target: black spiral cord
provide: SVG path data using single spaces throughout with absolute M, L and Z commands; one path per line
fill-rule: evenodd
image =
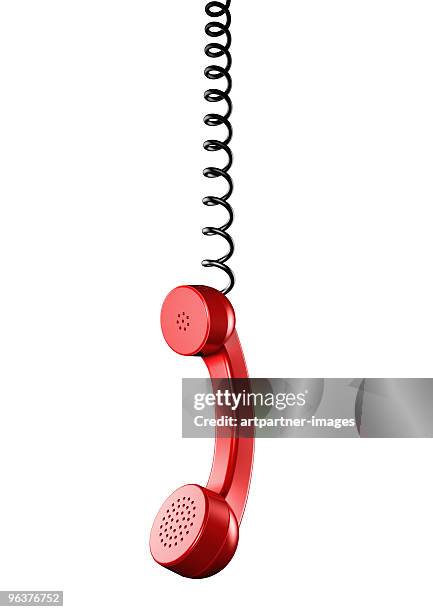
M 208 103 L 225 102 L 227 107 L 225 114 L 209 113 L 204 118 L 204 123 L 209 127 L 217 127 L 223 125 L 227 130 L 227 136 L 224 141 L 213 139 L 205 141 L 203 145 L 205 150 L 209 152 L 224 151 L 227 155 L 227 164 L 222 168 L 208 167 L 203 170 L 204 177 L 211 179 L 222 178 L 227 182 L 227 190 L 225 194 L 219 197 L 210 195 L 203 198 L 203 204 L 207 206 L 221 206 L 228 212 L 228 221 L 220 227 L 205 227 L 202 231 L 205 236 L 220 236 L 228 242 L 229 249 L 227 253 L 218 259 L 207 259 L 201 262 L 205 268 L 217 268 L 223 271 L 228 275 L 229 283 L 222 293 L 227 294 L 234 288 L 235 280 L 233 271 L 227 264 L 234 252 L 234 241 L 228 231 L 232 225 L 234 216 L 229 200 L 233 192 L 233 180 L 229 173 L 233 162 L 233 155 L 230 147 L 233 131 L 230 119 L 232 112 L 232 102 L 230 96 L 232 88 L 232 80 L 230 74 L 232 59 L 230 51 L 232 40 L 230 31 L 231 21 L 231 15 L 230 10 L 231 0 L 218 1 L 213 0 L 208 2 L 205 9 L 207 16 L 212 19 L 205 27 L 206 34 L 213 39 L 225 36 L 225 44 L 213 41 L 206 45 L 205 50 L 206 56 L 212 59 L 225 58 L 225 65 L 208 65 L 204 71 L 206 77 L 211 80 L 225 79 L 226 85 L 225 90 L 215 88 L 207 89 L 203 96 Z M 222 17 L 223 21 L 214 21 Z

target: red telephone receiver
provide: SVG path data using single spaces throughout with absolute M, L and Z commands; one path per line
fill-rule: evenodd
M 238 437 L 233 427 L 229 437 L 220 437 L 216 429 L 214 457 L 212 468 L 206 487 L 195 485 L 185 485 L 168 497 L 157 514 L 151 531 L 150 542 L 151 553 L 156 562 L 170 570 L 188 578 L 206 578 L 220 571 L 230 562 L 237 548 L 240 524 L 247 500 L 252 470 L 254 449 L 254 437 Z M 206 364 L 211 379 L 249 378 L 239 339 L 235 327 L 235 313 L 228 299 L 220 292 L 207 286 L 183 286 L 175 289 L 168 295 L 162 307 L 161 324 L 164 337 L 170 347 L 179 354 L 189 356 L 201 356 Z

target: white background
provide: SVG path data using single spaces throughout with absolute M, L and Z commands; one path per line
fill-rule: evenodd
M 200 144 L 210 133 L 200 123 L 207 106 L 203 101 L 203 1 L 2 0 L 0 4 L 0 496 L 0 589 L 64 589 L 66 610 L 76 611 L 270 609 L 353 611 L 431 610 L 432 480 L 432 441 L 328 440 L 259 440 L 251 496 L 236 557 L 224 573 L 205 581 L 187 581 L 156 566 L 148 554 L 147 539 L 155 513 L 166 496 L 185 482 L 206 482 L 212 450 L 210 441 L 183 441 L 180 436 L 180 378 L 205 374 L 200 361 L 179 358 L 162 342 L 158 311 L 165 294 L 178 283 L 221 283 L 198 265 L 202 258 L 219 252 L 220 245 L 202 237 L 199 229 L 219 217 L 199 202 L 210 187 L 200 174 L 208 159 Z M 418 0 L 233 1 L 235 191 L 237 258 L 233 261 L 239 282 L 231 297 L 252 376 L 432 376 L 431 270 L 433 129 L 433 14 L 431 2 Z

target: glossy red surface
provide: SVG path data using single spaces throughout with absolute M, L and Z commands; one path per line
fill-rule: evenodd
M 212 575 L 224 567 L 230 561 L 236 549 L 238 540 L 238 525 L 233 513 L 224 498 L 198 485 L 186 485 L 175 492 L 164 503 L 159 512 L 152 527 L 150 543 L 152 555 L 159 564 L 183 576 L 191 578 L 200 578 Z
M 239 438 L 236 429 L 231 429 L 229 437 L 222 437 L 217 427 L 215 434 L 215 447 L 213 464 L 206 488 L 196 485 L 187 485 L 177 490 L 164 502 L 153 524 L 150 540 L 151 553 L 157 563 L 183 576 L 191 578 L 204 578 L 217 573 L 227 565 L 236 551 L 239 527 L 247 500 L 252 470 L 254 449 L 254 438 Z M 248 379 L 248 374 L 242 350 L 235 327 L 235 316 L 231 304 L 224 295 L 212 288 L 201 286 L 182 286 L 172 291 L 164 302 L 161 315 L 162 332 L 170 347 L 179 354 L 201 356 L 206 363 L 211 379 Z
M 235 316 L 233 308 L 227 298 L 215 289 L 202 286 L 182 286 L 173 290 L 167 297 L 164 302 L 161 313 L 161 325 L 164 337 L 167 343 L 175 352 L 186 356 L 211 354 L 219 350 L 233 331 L 235 326 Z

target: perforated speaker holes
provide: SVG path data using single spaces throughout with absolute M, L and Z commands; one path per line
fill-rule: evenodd
M 178 327 L 178 330 L 181 331 L 186 332 L 188 328 L 189 326 L 190 328 L 190 316 L 184 312 L 182 313 L 178 313 L 176 323 Z
M 195 501 L 188 497 L 183 497 L 172 503 L 165 511 L 162 516 L 159 535 L 161 544 L 165 547 L 178 546 L 179 543 L 183 542 L 185 537 L 189 535 L 190 529 L 194 524 L 194 520 L 196 516 L 196 508 Z

